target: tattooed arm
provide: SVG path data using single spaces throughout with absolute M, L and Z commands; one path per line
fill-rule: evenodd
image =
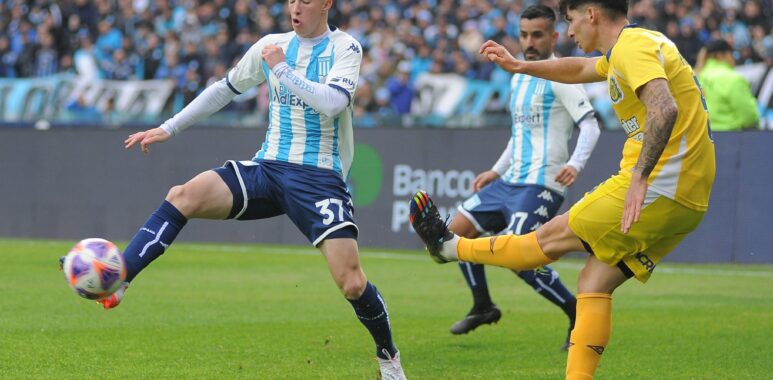
M 674 99 L 669 89 L 667 79 L 659 78 L 651 81 L 640 87 L 638 92 L 639 98 L 647 109 L 646 129 L 640 154 L 637 163 L 633 169 L 633 174 L 630 187 L 627 194 L 621 222 L 621 231 L 626 234 L 630 229 L 631 225 L 638 220 L 648 187 L 647 181 L 650 174 L 660 158 L 668 142 L 678 115 L 678 110 Z
M 639 97 L 647 110 L 646 131 L 640 155 L 633 171 L 639 171 L 642 176 L 648 177 L 658 161 L 668 142 L 676 120 L 678 112 L 676 104 L 668 87 L 666 79 L 659 78 L 651 81 L 642 86 L 639 93 Z

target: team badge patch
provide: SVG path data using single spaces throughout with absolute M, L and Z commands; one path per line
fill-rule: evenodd
M 318 57 L 317 60 L 317 65 L 318 75 L 321 77 L 326 77 L 328 74 L 330 70 L 332 62 L 331 57 L 327 56 L 328 57 Z
M 615 104 L 619 103 L 625 97 L 614 75 L 610 75 L 608 80 L 609 90 L 609 94 L 612 102 Z

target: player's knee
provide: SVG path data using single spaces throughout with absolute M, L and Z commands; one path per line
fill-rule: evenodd
M 178 185 L 171 188 L 170 188 L 167 194 L 166 200 L 171 202 L 174 203 L 174 201 L 181 201 L 184 197 L 186 195 L 186 191 L 185 190 L 184 185 Z
M 362 294 L 366 286 L 366 282 L 367 282 L 363 276 L 353 275 L 349 275 L 340 282 L 339 285 L 340 290 L 345 298 L 354 300 L 359 298 Z
M 186 185 L 177 185 L 170 188 L 167 195 L 166 200 L 174 205 L 179 211 L 185 215 L 189 215 L 196 211 L 195 203 L 191 197 L 191 193 L 186 187 Z
M 583 246 L 572 230 L 568 227 L 568 212 L 554 218 L 541 227 L 537 231 L 537 237 L 540 247 L 547 256 L 554 260 L 556 260 L 568 252 L 575 251 L 579 251 L 583 250 Z
M 599 293 L 612 294 L 616 287 L 616 285 L 611 283 L 605 278 L 586 266 L 581 271 L 578 278 L 578 294 L 585 293 Z

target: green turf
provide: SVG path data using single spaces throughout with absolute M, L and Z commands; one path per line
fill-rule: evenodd
M 373 379 L 377 371 L 371 339 L 331 280 L 322 257 L 311 249 L 252 245 L 177 244 L 135 280 L 122 306 L 108 312 L 70 291 L 57 267 L 57 259 L 74 242 L 0 240 L 0 378 L 148 378 Z M 647 286 L 631 281 L 616 292 L 613 313 L 613 336 L 597 374 L 599 379 L 765 379 L 773 377 L 773 266 L 661 264 Z M 483 327 L 468 336 L 452 336 L 447 330 L 470 306 L 470 295 L 455 264 L 440 266 L 415 252 L 364 252 L 362 260 L 365 271 L 387 300 L 396 339 L 409 379 L 554 379 L 563 377 L 565 354 L 559 351 L 566 329 L 565 317 L 507 270 L 489 269 L 491 293 L 505 315 L 497 326 Z M 568 260 L 555 265 L 570 288 L 575 289 L 580 260 Z

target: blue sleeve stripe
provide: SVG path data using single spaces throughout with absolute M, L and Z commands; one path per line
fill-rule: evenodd
M 349 92 L 340 86 L 333 84 L 328 84 L 328 86 L 329 86 L 344 93 L 347 97 L 348 98 L 348 102 L 347 105 L 350 105 L 351 103 L 351 96 Z
M 575 121 L 575 125 L 579 125 L 583 120 L 589 117 L 593 117 L 595 114 L 595 110 L 590 110 L 592 111 L 589 111 L 577 120 Z
M 231 84 L 227 74 L 225 78 L 226 82 L 226 83 L 230 90 L 236 94 L 237 95 L 241 95 L 242 93 L 240 92 Z

